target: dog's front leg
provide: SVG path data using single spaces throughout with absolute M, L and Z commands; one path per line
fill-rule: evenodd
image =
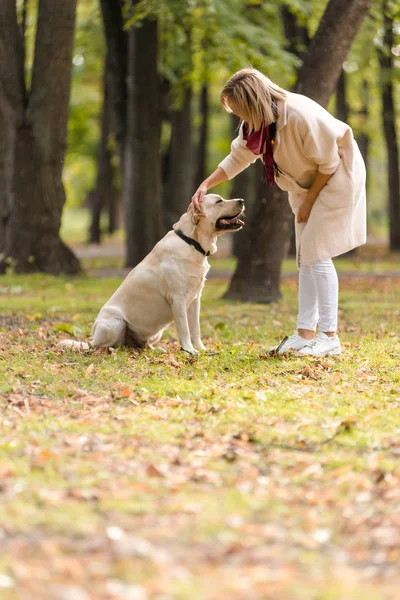
M 200 294 L 198 294 L 192 302 L 188 310 L 188 321 L 192 344 L 199 350 L 207 350 L 201 340 L 200 327 Z
M 189 328 L 186 301 L 185 297 L 175 297 L 172 302 L 172 309 L 178 333 L 179 341 L 183 350 L 193 354 L 197 352 L 193 346 L 191 340 Z

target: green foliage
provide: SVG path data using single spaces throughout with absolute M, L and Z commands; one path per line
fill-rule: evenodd
M 204 81 L 218 81 L 218 86 L 231 72 L 250 64 L 264 71 L 284 85 L 292 76 L 296 60 L 284 50 L 285 41 L 283 37 L 278 6 L 274 3 L 262 3 L 261 9 L 247 6 L 240 0 L 143 0 L 136 5 L 134 15 L 129 12 L 129 1 L 126 6 L 127 27 L 138 26 L 144 18 L 158 18 L 160 27 L 160 74 L 169 80 L 172 87 L 172 99 L 179 106 L 184 86 L 192 85 L 198 90 Z M 64 175 L 69 206 L 79 206 L 93 185 L 96 174 L 96 155 L 100 132 L 99 131 L 103 89 L 103 66 L 105 50 L 101 17 L 97 0 L 86 0 L 78 3 L 78 7 L 67 154 Z M 216 141 L 217 146 L 227 147 L 227 141 Z
M 127 27 L 140 25 L 141 19 L 154 17 L 159 20 L 161 38 L 160 59 L 160 71 L 178 90 L 183 85 L 194 85 L 198 87 L 205 81 L 213 80 L 213 75 L 222 68 L 228 73 L 250 64 L 267 72 L 273 77 L 279 73 L 282 78 L 288 78 L 296 62 L 295 58 L 285 51 L 278 5 L 268 2 L 254 8 L 240 0 L 164 0 L 157 2 L 150 0 L 143 0 L 136 5 L 134 15 L 127 21 Z

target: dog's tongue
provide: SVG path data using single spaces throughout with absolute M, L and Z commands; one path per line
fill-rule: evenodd
M 229 225 L 237 223 L 243 224 L 244 226 L 244 222 L 242 221 L 237 217 L 232 217 L 230 218 L 221 218 L 220 221 L 223 224 Z

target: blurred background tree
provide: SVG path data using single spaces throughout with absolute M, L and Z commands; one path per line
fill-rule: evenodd
M 222 84 L 236 69 L 252 64 L 288 90 L 293 87 L 328 4 L 325 0 L 78 0 L 72 66 L 72 78 L 67 145 L 63 173 L 67 201 L 63 217 L 69 240 L 100 242 L 103 235 L 122 228 L 126 233 L 126 265 L 134 265 L 183 212 L 198 184 L 228 152 L 238 123 L 220 109 L 218 99 Z M 321 85 L 321 76 L 334 83 L 322 100 L 333 113 L 351 124 L 368 166 L 368 209 L 370 233 L 377 239 L 390 240 L 392 249 L 398 249 L 400 192 L 398 182 L 399 165 L 394 150 L 398 148 L 399 102 L 400 23 L 398 3 L 390 0 L 363 0 L 364 20 L 348 51 L 343 52 L 333 77 L 325 77 L 334 66 L 329 62 L 304 92 L 313 96 L 312 89 Z M 29 94 L 35 43 L 45 42 L 47 34 L 38 29 L 37 13 L 43 0 L 3 0 L 0 9 L 0 128 L 2 132 L 0 147 L 0 247 L 3 251 L 16 191 L 11 174 L 15 149 L 13 127 L 24 94 L 18 72 L 18 36 L 24 33 L 25 87 Z M 263 276 L 243 261 L 241 269 L 247 272 L 246 279 L 233 293 L 263 285 L 261 293 L 245 294 L 255 300 L 271 300 L 279 298 L 280 263 L 286 249 L 293 220 L 285 202 L 278 215 L 261 179 L 262 168 L 256 164 L 240 176 L 216 189 L 224 195 L 244 196 L 249 209 L 248 223 L 260 222 L 265 241 L 256 252 L 250 245 L 245 231 L 238 235 L 236 252 L 240 257 L 243 252 L 263 263 Z M 56 72 L 49 88 L 43 87 L 40 98 L 45 111 L 45 97 L 52 98 L 55 115 L 64 111 L 52 94 L 61 89 L 61 72 Z M 341 11 L 338 32 L 346 27 L 352 2 L 333 0 Z M 35 201 L 31 205 L 39 223 L 45 220 L 46 207 Z M 22 269 L 46 270 L 29 250 L 30 261 Z M 53 6 L 49 26 L 56 33 L 58 11 Z M 55 260 L 53 272 L 68 271 L 67 265 Z M 74 0 L 63 0 L 62 4 L 72 11 Z M 58 228 L 59 216 L 54 219 L 53 231 Z M 267 221 L 274 225 L 268 230 Z
M 31 3 L 27 0 L 15 4 L 14 0 L 4 0 L 0 6 L 0 121 L 2 128 L 0 137 L 5 137 L 1 149 L 1 161 L 5 166 L 1 171 L 0 189 L 6 190 L 1 197 L 2 231 L 1 241 L 3 256 L 0 265 L 1 271 L 11 266 L 18 272 L 41 271 L 52 273 L 76 273 L 80 270 L 79 262 L 71 251 L 60 239 L 59 232 L 65 198 L 62 176 L 67 128 L 76 6 L 76 0 L 60 0 L 56 5 L 50 0 L 39 0 Z M 34 11 L 35 31 L 30 35 L 31 10 Z

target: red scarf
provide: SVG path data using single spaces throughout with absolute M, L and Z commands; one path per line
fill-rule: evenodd
M 264 126 L 259 130 L 249 134 L 247 123 L 243 123 L 243 138 L 247 144 L 247 148 L 257 155 L 262 154 L 267 176 L 267 183 L 271 185 L 275 184 L 275 178 L 278 174 L 278 169 L 273 157 L 273 152 L 274 140 L 276 129 L 276 123 L 273 123 L 269 126 Z

